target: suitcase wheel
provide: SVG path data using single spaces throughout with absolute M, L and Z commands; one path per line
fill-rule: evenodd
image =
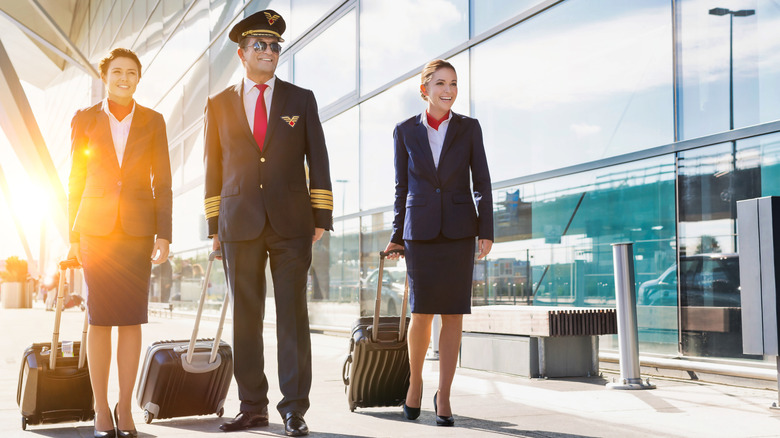
M 26 430 L 27 426 L 27 419 L 24 417 L 23 416 L 21 420 L 22 424 L 22 430 Z
M 144 410 L 144 420 L 146 424 L 150 424 L 153 420 L 155 415 L 147 410 Z
M 215 414 L 219 417 L 222 417 L 224 414 L 224 408 L 220 408 L 218 412 Z

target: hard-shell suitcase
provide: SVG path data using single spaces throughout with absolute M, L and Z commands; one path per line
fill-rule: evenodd
M 402 249 L 386 253 L 380 251 L 380 262 L 374 316 L 358 318 L 353 324 L 348 355 L 344 362 L 342 375 L 351 412 L 357 407 L 400 406 L 404 401 L 409 384 L 410 372 L 406 337 L 408 322 L 406 315 L 408 296 L 408 278 L 406 281 L 401 313 L 402 317 L 380 317 L 382 279 L 384 268 L 384 258 L 392 252 L 403 253 Z
M 22 429 L 26 429 L 27 425 L 33 425 L 66 422 L 88 421 L 94 418 L 93 397 L 89 373 L 86 363 L 86 339 L 88 321 L 85 313 L 81 342 L 75 341 L 65 345 L 71 345 L 63 355 L 63 343 L 59 341 L 59 332 L 65 292 L 64 283 L 66 269 L 77 269 L 79 265 L 76 260 L 67 260 L 59 263 L 60 275 L 52 342 L 48 343 L 35 343 L 25 350 L 20 371 L 17 392 L 17 402 L 22 415 Z M 58 346 L 52 355 L 52 344 Z
M 145 423 L 151 423 L 153 419 L 172 418 L 186 416 L 216 414 L 221 417 L 225 411 L 223 407 L 233 375 L 233 362 L 232 349 L 227 343 L 220 341 L 228 304 L 229 295 L 226 293 L 222 306 L 219 326 L 214 339 L 196 339 L 201 318 L 213 262 L 219 253 L 215 251 L 210 254 L 192 335 L 190 340 L 167 341 L 156 342 L 149 346 L 143 364 L 142 372 L 136 395 L 137 404 L 144 410 Z

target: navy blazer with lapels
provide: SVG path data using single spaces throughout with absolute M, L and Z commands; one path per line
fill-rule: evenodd
M 333 203 L 328 156 L 315 98 L 312 92 L 276 78 L 264 143 L 261 150 L 252 134 L 243 104 L 243 81 L 209 98 L 205 111 L 205 143 L 204 147 L 205 177 L 205 207 L 209 235 L 218 234 L 220 241 L 247 241 L 259 237 L 268 220 L 273 230 L 285 239 L 313 235 L 315 227 L 332 230 L 332 215 Z
M 77 111 L 72 120 L 72 165 L 69 178 L 68 199 L 70 242 L 79 243 L 81 234 L 104 236 L 110 234 L 118 226 L 127 234 L 133 236 L 155 236 L 172 241 L 172 198 L 170 161 L 165 122 L 162 115 L 136 103 L 121 166 L 117 158 L 110 127 L 110 122 L 101 102 L 91 107 Z
M 493 240 L 493 222 L 492 189 L 480 124 L 477 120 L 453 112 L 442 147 L 438 168 L 435 166 L 426 128 L 422 121 L 425 113 L 413 117 L 397 125 L 394 132 L 396 181 L 392 243 L 402 244 L 406 240 L 429 240 L 437 238 L 440 234 L 451 239 L 457 239 L 477 236 L 481 239 Z

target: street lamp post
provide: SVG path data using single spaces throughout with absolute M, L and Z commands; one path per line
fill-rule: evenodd
M 733 17 L 745 17 L 755 15 L 755 9 L 748 9 L 733 11 L 726 8 L 714 8 L 709 10 L 710 15 L 720 16 L 729 15 L 730 32 L 729 35 L 729 115 L 730 120 L 729 129 L 734 130 L 733 85 Z
M 346 282 L 344 282 L 345 270 L 344 266 L 346 262 L 345 251 L 345 228 L 342 222 L 342 235 L 341 242 L 342 240 L 341 263 L 341 275 L 340 282 L 342 288 Z M 341 216 L 345 216 L 345 196 L 346 184 L 349 183 L 349 180 L 343 179 L 338 179 L 334 181 L 341 184 L 342 190 L 342 203 Z M 340 291 L 340 295 L 342 295 L 341 290 Z M 340 299 L 344 297 L 340 297 Z
M 733 71 L 733 17 L 746 17 L 755 15 L 755 9 L 748 9 L 733 11 L 726 8 L 714 8 L 709 10 L 709 15 L 720 16 L 728 15 L 730 28 L 729 35 L 729 130 L 734 130 L 734 95 L 733 90 L 734 86 Z M 729 183 L 729 200 L 731 207 L 731 214 L 732 218 L 736 218 L 736 202 L 734 199 L 734 185 L 736 174 L 736 141 L 731 141 L 732 151 L 732 171 Z M 735 249 L 736 247 L 736 220 L 733 221 L 733 243 Z

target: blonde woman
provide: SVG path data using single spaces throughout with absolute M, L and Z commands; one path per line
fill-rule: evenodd
M 422 402 L 422 372 L 425 356 L 430 340 L 432 319 L 435 314 L 441 314 L 442 323 L 439 344 L 440 373 L 437 391 L 433 398 L 437 426 L 454 426 L 454 420 L 450 403 L 450 391 L 456 367 L 461 335 L 463 314 L 470 313 L 472 280 L 476 238 L 479 259 L 485 257 L 492 247 L 493 228 L 491 183 L 479 121 L 450 111 L 458 93 L 456 70 L 451 64 L 443 60 L 435 60 L 428 63 L 422 70 L 420 92 L 428 107 L 424 112 L 398 124 L 395 130 L 395 194 L 393 232 L 385 251 L 404 249 L 409 278 L 411 318 L 408 336 L 408 344 L 411 373 L 410 384 L 404 405 L 404 416 L 411 421 L 419 416 Z M 396 253 L 388 258 L 399 258 Z

